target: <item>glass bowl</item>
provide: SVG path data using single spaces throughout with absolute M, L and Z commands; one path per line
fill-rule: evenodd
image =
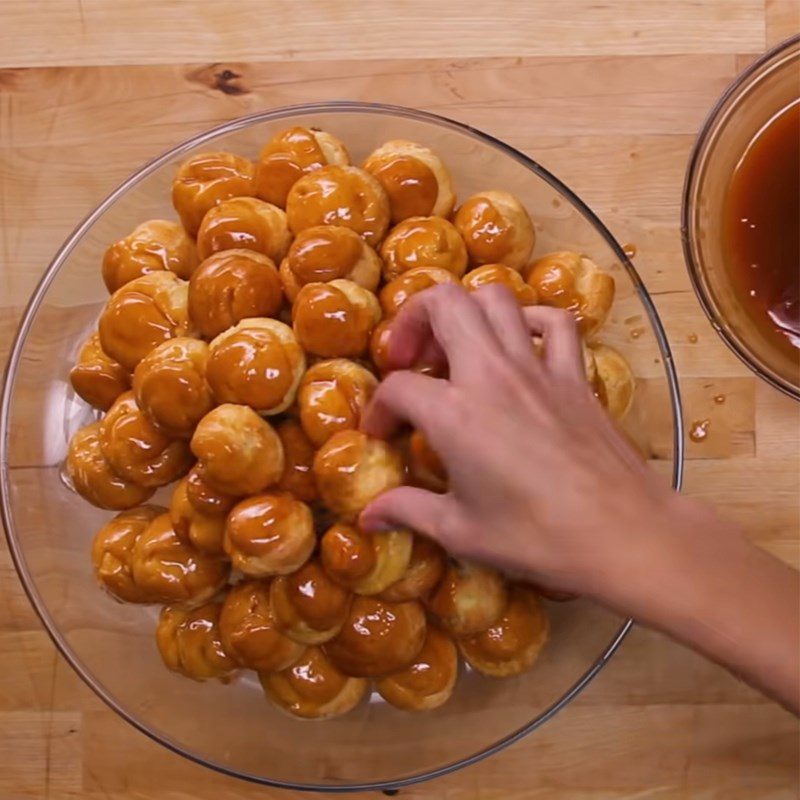
M 255 157 L 261 145 L 280 129 L 294 125 L 319 126 L 343 139 L 357 164 L 380 143 L 396 137 L 419 141 L 439 152 L 451 168 L 460 198 L 492 186 L 518 194 L 536 222 L 536 254 L 567 248 L 587 253 L 616 279 L 617 299 L 601 338 L 624 353 L 638 378 L 634 406 L 624 425 L 629 434 L 678 489 L 681 480 L 683 445 L 679 396 L 675 372 L 663 328 L 640 278 L 619 245 L 590 209 L 567 187 L 529 158 L 483 133 L 438 116 L 402 108 L 352 103 L 328 103 L 280 109 L 239 119 L 195 137 L 145 165 L 96 208 L 60 248 L 31 299 L 12 349 L 0 409 L 0 455 L 3 518 L 13 559 L 31 601 L 61 653 L 84 680 L 111 707 L 141 731 L 177 753 L 225 773 L 269 785 L 315 790 L 390 789 L 445 773 L 489 755 L 541 725 L 573 699 L 605 665 L 632 624 L 587 602 L 551 603 L 552 639 L 533 671 L 517 679 L 492 680 L 464 670 L 451 701 L 436 711 L 410 715 L 385 704 L 376 694 L 347 717 L 312 724 L 285 716 L 266 702 L 253 672 L 231 685 L 195 683 L 166 670 L 153 643 L 157 608 L 117 604 L 98 588 L 92 574 L 89 551 L 93 534 L 111 515 L 87 505 L 62 479 L 62 464 L 71 434 L 92 419 L 94 413 L 72 393 L 67 377 L 80 343 L 95 325 L 106 295 L 99 269 L 104 248 L 147 218 L 174 218 L 169 187 L 178 164 L 195 151 L 225 149 Z
M 748 145 L 775 114 L 800 97 L 800 34 L 778 45 L 744 71 L 723 94 L 709 115 L 697 140 L 689 163 L 684 189 L 682 212 L 682 235 L 685 258 L 696 294 L 712 325 L 732 351 L 755 373 L 796 399 L 800 399 L 800 350 L 792 354 L 785 349 L 778 349 L 756 324 L 737 298 L 727 268 L 722 224 L 724 203 L 730 179 Z

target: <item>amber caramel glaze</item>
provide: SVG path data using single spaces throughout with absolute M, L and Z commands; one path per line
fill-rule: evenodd
M 131 374 L 106 354 L 101 347 L 98 334 L 94 332 L 81 346 L 77 360 L 70 372 L 70 380 L 73 390 L 85 401 L 95 408 L 105 411 L 112 405 L 116 398 L 130 387 Z
M 388 281 L 394 280 L 398 275 L 418 267 L 435 267 L 449 271 L 457 278 L 461 277 L 466 270 L 468 258 L 465 244 L 454 225 L 441 217 L 413 217 L 403 221 L 391 229 L 383 243 L 380 252 L 384 262 L 384 278 Z
M 593 342 L 587 346 L 594 363 L 594 378 L 591 383 L 594 394 L 612 417 L 619 422 L 624 418 L 632 406 L 635 389 L 635 379 L 629 365 L 622 355 L 614 349 L 598 342 Z
M 389 344 L 392 332 L 390 319 L 383 319 L 374 329 L 370 338 L 369 352 L 371 361 L 381 376 L 384 376 L 392 370 L 392 364 L 389 355 Z
M 224 552 L 222 544 L 225 525 L 225 517 L 218 514 L 206 514 L 200 511 L 190 502 L 188 494 L 188 478 L 183 478 L 174 488 L 171 499 L 169 513 L 176 534 L 184 541 L 189 543 L 201 552 L 212 555 L 221 556 Z
M 434 286 L 449 283 L 458 283 L 456 276 L 448 270 L 436 267 L 416 267 L 401 274 L 389 282 L 380 290 L 379 299 L 384 317 L 389 318 L 395 316 L 407 301 L 416 294 Z
M 373 534 L 343 523 L 336 523 L 325 532 L 320 543 L 320 560 L 327 574 L 343 586 L 351 586 L 368 575 L 376 566 L 377 558 Z
M 380 597 L 391 602 L 402 602 L 410 600 L 427 598 L 443 577 L 446 564 L 446 556 L 443 549 L 425 536 L 414 534 L 410 563 L 403 576 L 381 592 Z
M 520 305 L 525 306 L 537 304 L 537 291 L 523 279 L 519 272 L 503 264 L 487 264 L 470 271 L 463 277 L 462 284 L 470 291 L 475 291 L 483 286 L 498 284 L 506 287 L 512 292 Z
M 236 502 L 236 497 L 217 490 L 206 480 L 203 467 L 200 463 L 196 463 L 186 476 L 186 483 L 187 498 L 194 508 L 201 513 L 210 516 L 226 516 Z
M 440 458 L 420 431 L 413 431 L 409 439 L 408 452 L 408 467 L 410 483 L 439 493 L 447 491 L 448 481 L 447 472 Z
M 364 168 L 379 181 L 388 195 L 391 209 L 392 222 L 396 224 L 401 221 L 414 216 L 429 216 L 433 212 L 439 192 L 438 181 L 432 169 L 418 158 L 407 155 L 388 155 L 372 159 L 364 163 Z
M 315 450 L 313 445 L 297 420 L 289 418 L 283 421 L 275 428 L 283 446 L 284 456 L 284 471 L 277 483 L 277 487 L 294 495 L 297 499 L 307 503 L 314 503 L 318 496 L 315 480 L 312 469 Z

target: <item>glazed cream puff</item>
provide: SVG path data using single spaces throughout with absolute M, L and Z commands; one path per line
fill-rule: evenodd
M 225 553 L 222 545 L 225 526 L 225 516 L 220 514 L 208 514 L 198 510 L 190 500 L 188 493 L 188 476 L 177 483 L 171 497 L 169 512 L 173 527 L 177 535 L 184 541 L 189 543 L 199 551 L 210 555 L 221 556 Z
M 185 337 L 179 337 L 164 342 L 152 350 L 136 367 L 133 377 L 133 390 L 137 405 L 150 422 L 167 435 L 176 438 L 190 438 L 197 424 L 214 406 L 214 401 L 205 378 L 206 366 L 208 358 L 208 345 L 201 340 Z
M 296 663 L 305 650 L 305 646 L 293 641 L 279 632 L 275 625 L 270 598 L 270 581 L 247 580 L 231 588 L 224 602 L 219 622 L 221 637 L 224 649 L 242 667 L 268 673 L 285 669 Z
M 374 329 L 370 338 L 369 351 L 370 360 L 380 376 L 384 376 L 391 372 L 393 368 L 389 353 L 390 341 L 392 333 L 392 319 L 382 319 Z
M 461 654 L 471 667 L 482 674 L 493 677 L 508 677 L 521 674 L 533 666 L 548 638 L 549 630 L 548 618 L 535 592 L 530 588 L 519 585 L 512 588 L 507 605 L 498 620 L 485 630 L 459 639 L 458 644 Z
M 465 243 L 455 226 L 441 217 L 430 216 L 428 217 L 411 217 L 393 227 L 381 246 L 380 253 L 384 263 L 383 274 L 386 281 L 392 281 L 403 273 L 418 267 L 434 267 L 446 270 L 459 279 L 464 273 L 469 259 Z
M 205 481 L 216 490 L 231 496 L 242 496 L 257 493 L 276 483 L 282 475 L 284 466 L 284 455 L 281 441 L 272 426 L 246 405 L 223 404 L 215 408 L 202 419 L 195 430 L 190 445 L 192 452 L 200 463 Z
M 535 243 L 535 232 L 530 217 L 518 198 L 508 192 L 500 190 L 489 190 L 473 195 L 456 212 L 455 225 L 466 243 L 470 264 L 474 267 L 490 264 L 503 264 L 520 272 L 527 263 Z
M 199 512 L 207 516 L 225 517 L 236 502 L 238 497 L 216 490 L 206 479 L 204 467 L 198 462 L 191 469 L 186 477 L 186 492 L 189 503 Z
M 319 647 L 309 647 L 295 664 L 279 672 L 258 673 L 265 694 L 275 705 L 294 716 L 306 719 L 328 719 L 340 716 L 354 709 L 367 693 L 369 682 L 365 679 L 348 676 L 338 669 Z
M 234 197 L 223 201 L 209 209 L 204 217 L 197 234 L 197 252 L 202 261 L 215 253 L 231 249 L 245 249 L 261 253 L 277 264 L 284 257 L 292 239 L 285 212 L 276 206 L 253 197 Z
M 381 242 L 388 228 L 390 217 L 389 200 L 381 184 L 367 172 L 355 166 L 326 166 L 303 176 L 293 185 L 287 196 L 286 210 L 290 228 L 295 235 L 308 228 L 321 225 L 333 225 L 350 228 L 363 237 L 368 244 L 375 248 Z
M 298 293 L 292 309 L 293 328 L 298 341 L 307 353 L 326 358 L 362 356 L 368 348 L 372 331 L 381 319 L 380 306 L 374 294 L 351 281 L 337 279 L 327 283 L 307 283 Z
M 247 158 L 225 152 L 209 152 L 194 155 L 180 166 L 172 185 L 172 201 L 184 227 L 192 236 L 196 235 L 207 212 L 220 202 L 235 197 L 255 196 L 255 167 Z
M 198 263 L 197 249 L 194 241 L 179 223 L 162 220 L 149 220 L 137 226 L 132 233 L 111 245 L 104 254 L 102 265 L 102 277 L 110 294 L 132 280 L 152 272 L 168 270 L 183 279 L 189 279 Z
M 324 643 L 337 635 L 345 622 L 352 598 L 349 591 L 331 579 L 316 559 L 310 559 L 296 571 L 288 575 L 276 577 L 271 583 L 270 596 L 275 624 L 280 631 L 293 640 L 303 644 L 315 645 Z
M 173 272 L 159 271 L 150 273 L 126 283 L 110 297 L 99 319 L 98 326 L 100 345 L 105 353 L 124 368 L 132 372 L 141 359 L 159 344 L 172 338 L 193 335 L 188 315 L 188 283 L 180 279 Z
M 376 691 L 388 702 L 398 708 L 410 711 L 431 710 L 444 704 L 451 697 L 458 675 L 458 654 L 455 644 L 449 636 L 433 625 L 427 624 L 426 635 L 422 649 L 410 665 L 390 675 L 378 679 L 375 685 Z
M 390 318 L 396 315 L 404 304 L 416 294 L 434 286 L 448 283 L 457 284 L 458 280 L 454 274 L 448 270 L 436 267 L 416 267 L 401 274 L 389 282 L 380 290 L 379 301 L 385 318 Z
M 118 398 L 100 423 L 100 442 L 102 451 L 115 472 L 127 480 L 145 487 L 157 487 L 166 485 L 187 473 L 193 463 L 187 441 L 173 439 L 154 426 L 138 406 L 133 391 L 128 391 Z
M 98 332 L 94 332 L 81 346 L 77 360 L 70 372 L 70 382 L 75 393 L 91 406 L 103 411 L 107 410 L 119 396 L 130 387 L 131 376 L 129 371 L 112 359 L 101 348 Z
M 591 336 L 605 321 L 614 299 L 615 287 L 613 278 L 598 267 L 593 261 L 574 252 L 563 251 L 548 254 L 536 260 L 527 270 L 526 281 L 536 290 L 540 304 L 569 310 L 574 314 L 584 335 Z
M 429 216 L 449 217 L 455 205 L 455 200 L 450 173 L 442 161 L 435 153 L 425 146 L 407 140 L 392 140 L 383 144 L 369 155 L 363 165 L 365 170 L 371 174 L 381 183 L 389 198 L 392 222 L 396 224 L 410 217 Z
M 399 579 L 384 589 L 380 594 L 380 598 L 393 602 L 404 602 L 410 600 L 425 600 L 439 583 L 444 575 L 446 564 L 446 556 L 444 550 L 429 538 L 418 534 L 414 534 L 410 561 L 406 570 Z
M 289 418 L 280 423 L 275 429 L 283 446 L 284 456 L 284 470 L 277 484 L 277 488 L 288 492 L 304 503 L 313 503 L 319 498 L 313 473 L 314 446 L 303 430 L 302 426 L 297 420 Z
M 212 602 L 190 610 L 168 606 L 161 611 L 156 632 L 157 646 L 165 664 L 169 669 L 197 681 L 218 679 L 227 684 L 239 665 L 225 652 L 220 638 L 219 621 L 222 603 Z
M 593 363 L 593 373 L 594 379 L 590 381 L 593 391 L 613 419 L 620 421 L 625 417 L 632 406 L 635 388 L 635 380 L 631 369 L 628 363 L 620 353 L 614 349 L 598 342 L 588 344 L 587 348 Z
M 292 243 L 286 256 L 280 264 L 280 274 L 286 296 L 293 303 L 302 287 L 310 283 L 324 283 L 338 279 L 348 280 L 371 292 L 375 292 L 380 281 L 382 264 L 377 254 L 353 229 L 338 226 L 324 225 L 303 229 Z
M 134 582 L 149 597 L 158 602 L 189 607 L 199 606 L 208 601 L 226 585 L 231 567 L 224 559 L 203 553 L 181 539 L 175 531 L 169 513 L 163 513 L 153 519 L 135 541 L 131 562 Z
M 101 446 L 101 423 L 98 421 L 78 430 L 70 439 L 66 461 L 67 474 L 75 491 L 91 504 L 103 509 L 118 510 L 129 509 L 144 503 L 154 494 L 155 488 L 139 485 L 121 477 L 115 472 L 105 455 Z
M 352 525 L 337 522 L 325 532 L 320 543 L 320 560 L 326 572 L 333 580 L 357 594 L 372 595 L 381 593 L 405 575 L 410 565 L 413 545 L 413 534 L 407 530 L 395 530 L 370 533 Z
M 256 163 L 256 193 L 262 199 L 282 208 L 286 206 L 287 197 L 292 186 L 304 175 L 329 165 L 347 166 L 350 162 L 349 156 L 343 143 L 330 133 L 312 128 L 295 126 L 277 134 L 264 146 Z
M 407 460 L 407 464 L 410 483 L 437 493 L 445 493 L 448 488 L 448 477 L 445 467 L 437 453 L 433 449 L 420 431 L 414 431 L 409 438 Z
M 467 291 L 475 291 L 483 286 L 497 284 L 504 286 L 513 293 L 518 303 L 522 306 L 535 305 L 537 301 L 537 293 L 533 286 L 527 283 L 518 271 L 503 264 L 487 264 L 470 271 L 463 277 L 462 282 Z
M 262 415 L 274 415 L 287 409 L 293 402 L 306 367 L 305 355 L 291 327 L 277 320 L 266 318 L 246 318 L 213 339 L 210 344 L 206 378 L 216 400 L 221 403 L 246 404 Z
M 94 537 L 91 554 L 94 573 L 97 579 L 106 591 L 118 600 L 133 603 L 148 603 L 153 601 L 134 580 L 132 570 L 133 551 L 137 539 L 155 518 L 164 513 L 164 508 L 152 505 L 143 505 L 120 513 L 104 525 Z
M 370 596 L 357 595 L 353 598 L 347 618 L 338 636 L 323 645 L 323 649 L 334 665 L 346 674 L 355 677 L 378 677 L 394 673 L 411 665 L 422 649 L 426 634 L 426 617 L 422 606 L 419 602 L 392 603 Z
M 243 249 L 231 249 L 216 253 L 202 262 L 190 279 L 188 293 L 188 311 L 191 322 L 203 338 L 212 339 L 246 318 L 273 317 L 279 313 L 284 301 L 282 285 L 277 269 L 271 259 L 261 253 Z
M 228 515 L 224 526 L 223 547 L 234 567 L 246 575 L 256 577 L 288 574 L 297 570 L 309 559 L 316 545 L 316 539 L 313 516 L 309 507 L 286 492 L 270 492 L 249 497 L 237 503 Z
M 376 377 L 366 368 L 352 361 L 340 358 L 318 362 L 308 369 L 301 381 L 297 396 L 300 424 L 314 447 L 320 447 L 335 433 L 342 430 L 358 429 L 363 411 L 378 385 Z
M 385 441 L 372 438 L 359 431 L 348 430 L 336 433 L 319 449 L 314 458 L 313 469 L 319 493 L 324 504 L 344 521 L 354 520 L 370 501 L 383 492 L 400 486 L 403 482 L 403 461 L 398 451 Z
M 463 636 L 484 631 L 497 622 L 504 610 L 508 600 L 508 592 L 505 582 L 500 574 L 489 568 L 466 562 L 452 562 L 446 567 L 444 576 L 427 602 L 428 610 L 435 616 L 446 631 L 455 636 Z

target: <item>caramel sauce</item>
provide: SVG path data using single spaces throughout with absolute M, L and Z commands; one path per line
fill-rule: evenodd
M 293 542 L 306 538 L 311 524 L 310 512 L 308 516 L 307 525 L 303 525 L 303 505 L 287 493 L 274 492 L 251 497 L 238 503 L 228 516 L 226 526 L 226 535 L 235 549 L 248 555 L 264 556 L 291 546 Z
M 189 472 L 186 478 L 186 486 L 187 498 L 194 508 L 204 514 L 211 516 L 225 516 L 236 502 L 236 498 L 214 489 L 207 481 L 204 476 L 204 467 L 200 464 L 196 464 Z
M 381 593 L 381 598 L 395 602 L 400 602 L 427 597 L 439 582 L 444 574 L 445 566 L 445 555 L 442 548 L 424 536 L 414 535 L 413 545 L 410 563 L 404 576 Z
M 308 625 L 316 630 L 324 631 L 340 624 L 347 612 L 350 600 L 350 593 L 331 580 L 316 560 L 310 560 L 296 572 L 284 578 L 277 578 L 275 582 L 280 582 L 285 591 L 277 593 L 273 591 L 273 601 L 282 596 L 286 602 Z M 275 612 L 280 615 L 277 603 Z
M 500 262 L 511 251 L 513 244 L 513 228 L 492 202 L 479 195 L 466 201 L 456 213 L 456 225 L 464 238 L 472 260 L 478 264 L 483 264 Z
M 693 421 L 690 427 L 689 436 L 690 440 L 696 443 L 701 443 L 708 437 L 708 429 L 710 425 L 710 419 L 705 419 L 703 420 L 697 420 Z
M 537 294 L 535 289 L 523 280 L 520 274 L 515 270 L 503 264 L 487 264 L 469 272 L 464 276 L 463 283 L 468 290 L 475 291 L 483 286 L 494 284 L 500 284 L 511 290 L 521 305 L 534 305 L 537 301 Z
M 156 302 L 152 296 L 136 290 L 127 291 L 123 288 L 122 292 L 115 294 L 105 307 L 99 322 L 101 335 L 104 340 L 109 336 L 115 343 L 115 354 L 123 365 L 132 368 L 153 349 L 159 344 L 173 337 L 176 332 L 176 321 L 170 318 Z
M 377 560 L 374 538 L 372 535 L 353 526 L 338 523 L 327 530 L 322 539 L 320 553 L 323 566 L 330 575 L 346 584 L 355 582 L 369 574 L 375 567 Z
M 450 638 L 434 626 L 430 625 L 427 628 L 425 641 L 421 650 L 411 665 L 387 679 L 419 695 L 427 695 L 442 691 L 453 682 L 457 669 L 457 656 L 454 644 Z
M 291 247 L 287 257 L 289 267 L 301 286 L 313 282 L 326 282 L 339 278 L 345 278 L 360 259 L 363 251 L 363 241 L 351 229 L 328 226 L 321 226 L 304 230 L 297 237 Z
M 317 498 L 316 484 L 312 469 L 315 450 L 312 444 L 297 421 L 292 419 L 286 419 L 278 426 L 277 432 L 282 444 L 284 452 L 284 471 L 278 482 L 277 487 L 293 494 L 297 499 L 307 503 L 313 503 Z
M 713 399 L 715 404 L 716 404 L 720 405 L 725 403 L 726 401 L 726 395 L 722 394 L 717 394 L 719 395 L 715 395 Z
M 320 706 L 336 698 L 343 690 L 349 678 L 333 665 L 320 648 L 311 646 L 297 662 L 281 674 L 296 695 L 292 704 L 294 713 L 303 716 L 310 716 Z
M 469 650 L 477 650 L 483 657 L 493 661 L 503 661 L 513 658 L 529 647 L 539 638 L 540 632 L 537 620 L 523 595 L 518 592 L 514 592 L 500 619 L 486 630 L 466 639 L 463 645 Z
M 431 287 L 447 283 L 457 283 L 456 277 L 448 270 L 435 267 L 418 267 L 401 274 L 388 283 L 380 290 L 379 299 L 385 317 L 395 316 L 403 305 L 414 295 Z
M 375 328 L 372 333 L 369 346 L 371 359 L 376 368 L 381 375 L 386 375 L 392 369 L 389 357 L 389 343 L 391 336 L 391 320 L 382 320 Z
M 288 227 L 283 212 L 257 199 L 244 197 L 225 200 L 210 210 L 204 218 L 197 235 L 197 245 L 200 258 L 205 259 L 214 253 L 232 249 L 244 249 L 256 251 L 276 260 L 282 258 L 289 243 Z
M 100 346 L 98 334 L 94 333 L 81 348 L 77 362 L 70 372 L 70 382 L 75 392 L 91 406 L 106 411 L 120 395 L 130 387 L 130 373 L 106 354 Z
M 420 159 L 410 156 L 394 156 L 381 159 L 367 167 L 368 171 L 377 178 L 388 194 L 392 213 L 392 220 L 395 224 L 410 217 L 430 215 L 435 205 L 439 190 L 438 181 L 432 170 Z
M 327 160 L 312 131 L 304 127 L 296 126 L 281 133 L 265 145 L 256 164 L 256 187 L 258 196 L 266 201 L 281 207 L 285 205 L 288 193 L 293 185 L 304 175 L 327 164 Z
M 577 254 L 563 253 L 545 257 L 536 262 L 527 278 L 527 282 L 536 289 L 540 302 L 546 305 L 564 309 L 573 313 L 580 323 L 583 318 L 582 300 L 576 285 L 576 272 L 580 267 L 580 258 Z
M 392 279 L 405 272 L 418 267 L 434 267 L 446 270 L 459 277 L 463 274 L 467 264 L 467 253 L 465 245 L 454 226 L 449 222 L 439 217 L 408 218 L 392 229 L 381 247 L 381 254 L 385 262 L 385 273 L 387 278 Z

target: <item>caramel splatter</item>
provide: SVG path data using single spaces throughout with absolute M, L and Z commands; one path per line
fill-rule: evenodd
M 722 394 L 717 394 L 713 399 L 715 403 L 720 405 L 725 403 L 726 399 L 726 395 Z
M 693 333 L 686 338 L 690 341 L 688 342 L 693 344 L 698 342 L 698 338 L 697 334 Z
M 701 442 L 707 438 L 710 421 L 709 419 L 703 419 L 705 420 L 693 421 L 690 428 L 689 437 L 693 442 Z
M 631 243 L 627 243 L 622 246 L 623 251 L 628 258 L 631 259 L 635 257 L 638 251 L 636 245 Z

